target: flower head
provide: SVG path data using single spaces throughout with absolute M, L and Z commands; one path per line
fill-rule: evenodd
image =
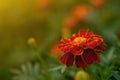
M 79 5 L 75 7 L 73 11 L 73 17 L 78 20 L 81 21 L 79 20 L 83 20 L 89 15 L 90 9 L 87 5 Z
M 60 55 L 60 49 L 58 48 L 58 44 L 54 44 L 51 48 L 50 53 L 55 57 L 59 57 Z
M 51 0 L 36 0 L 36 4 L 35 2 L 36 6 L 36 8 L 38 9 L 42 9 L 40 10 L 48 8 L 51 2 Z
M 63 26 L 68 28 L 71 29 L 75 27 L 78 23 L 78 22 L 75 18 L 70 16 L 70 17 L 65 18 Z
M 100 8 L 104 5 L 105 1 L 106 0 L 91 0 L 91 4 L 96 8 Z
M 95 62 L 100 62 L 100 58 L 98 54 L 98 52 L 101 52 L 99 51 L 104 52 L 105 50 L 105 43 L 102 38 L 101 36 L 94 34 L 93 33 L 86 30 L 82 30 L 77 34 L 73 34 L 71 38 L 70 39 L 62 38 L 61 40 L 61 44 L 59 46 L 60 50 L 64 52 L 64 55 L 61 57 L 60 62 L 67 65 L 67 67 L 68 67 L 72 66 L 75 61 L 76 66 L 79 68 L 84 68 L 84 69 L 89 65 L 94 63 Z

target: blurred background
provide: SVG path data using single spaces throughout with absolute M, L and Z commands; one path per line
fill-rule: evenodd
M 16 68 L 20 68 L 21 64 L 25 64 L 30 61 L 30 64 L 35 64 L 33 63 L 39 62 L 33 49 L 33 48 L 37 49 L 39 53 L 43 59 L 45 63 L 49 63 L 48 68 L 54 67 L 60 65 L 59 60 L 61 53 L 57 46 L 59 44 L 61 37 L 65 37 L 69 38 L 73 33 L 78 33 L 78 31 L 82 29 L 86 29 L 91 31 L 102 36 L 106 43 L 107 44 L 106 53 L 101 55 L 101 56 L 103 60 L 103 64 L 101 65 L 105 64 L 106 60 L 106 56 L 109 56 L 108 64 L 107 64 L 110 68 L 111 69 L 107 71 L 110 72 L 110 73 L 108 77 L 111 77 L 111 75 L 116 78 L 112 79 L 99 79 L 102 80 L 120 80 L 120 61 L 119 63 L 120 57 L 120 1 L 118 0 L 64 0 L 0 0 L 0 80 L 13 80 L 12 78 L 15 74 L 11 73 L 11 69 Z M 74 80 L 74 74 L 76 73 L 76 69 L 72 68 L 69 74 L 67 74 L 68 72 L 61 74 L 58 73 L 60 72 L 55 72 L 52 76 L 51 80 L 57 79 L 64 80 Z M 21 78 L 23 79 L 16 79 L 19 80 L 38 80 L 40 79 L 25 79 Z M 88 73 L 91 73 L 91 67 L 88 69 Z M 59 77 L 55 78 L 55 74 L 59 74 Z M 114 71 L 118 71 L 113 75 L 112 75 Z M 62 67 L 63 72 L 64 71 L 64 67 Z M 105 65 L 104 65 L 105 68 L 107 66 Z M 61 76 L 62 75 L 67 75 L 65 76 Z M 45 78 L 41 79 L 40 80 L 45 80 L 43 79 Z M 61 67 L 57 67 L 58 69 Z M 93 65 L 92 70 L 94 67 Z M 99 65 L 94 65 L 97 66 Z M 95 79 L 90 79 L 93 80 Z

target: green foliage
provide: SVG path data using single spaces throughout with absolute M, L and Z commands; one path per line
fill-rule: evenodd
M 28 64 L 22 65 L 20 69 L 15 69 L 11 70 L 13 74 L 14 72 L 15 76 L 14 75 L 13 80 L 43 80 L 43 75 L 42 77 L 39 63 L 35 63 L 33 66 L 31 63 L 26 63 Z

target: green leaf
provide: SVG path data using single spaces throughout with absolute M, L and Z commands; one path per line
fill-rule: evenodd
M 50 71 L 56 71 L 61 69 L 62 68 L 61 64 L 60 66 L 55 67 L 51 69 L 48 70 Z
M 115 49 L 115 47 L 111 47 L 111 48 L 108 53 L 107 58 L 108 63 L 114 56 L 113 56 Z
M 64 73 L 66 69 L 66 66 L 63 66 L 61 70 L 61 73 Z
M 113 77 L 117 80 L 120 80 L 120 75 L 116 74 L 118 73 L 113 73 Z

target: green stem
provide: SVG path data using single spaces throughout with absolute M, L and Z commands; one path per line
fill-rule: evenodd
M 33 48 L 33 50 L 38 58 L 44 71 L 45 71 L 45 73 L 47 80 L 50 80 L 50 77 L 48 69 L 44 61 L 41 56 L 42 56 L 36 48 Z

